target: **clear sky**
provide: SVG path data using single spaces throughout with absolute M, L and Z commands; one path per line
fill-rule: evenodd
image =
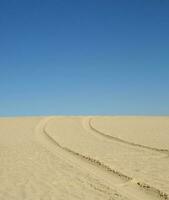
M 128 115 L 169 115 L 169 0 L 53 0 L 0 0 L 0 116 L 31 115 Z

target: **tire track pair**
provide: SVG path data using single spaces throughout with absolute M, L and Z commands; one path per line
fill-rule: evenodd
M 90 156 L 80 154 L 80 153 L 74 151 L 69 148 L 63 146 L 58 142 L 51 136 L 49 132 L 46 131 L 47 122 L 56 117 L 51 117 L 47 119 L 46 118 L 42 127 L 42 133 L 37 129 L 39 133 L 37 134 L 44 134 L 46 138 L 49 141 L 54 145 L 60 148 L 63 152 L 63 153 L 66 152 L 71 155 L 81 160 L 85 161 L 92 166 L 96 167 L 96 168 L 104 171 L 110 175 L 118 177 L 122 180 L 123 183 L 128 183 L 128 185 L 130 188 L 130 190 L 132 193 L 136 190 L 131 187 L 130 186 L 130 183 L 134 184 L 133 183 L 139 188 L 143 189 L 143 197 L 145 194 L 145 198 L 143 199 L 150 199 L 150 196 L 153 200 L 156 196 L 159 199 L 169 200 L 169 195 L 164 192 L 160 191 L 160 190 L 149 185 L 136 180 L 131 177 L 124 174 L 117 170 L 113 169 L 100 161 L 90 157 Z M 123 184 L 119 185 L 118 184 L 114 185 L 113 186 L 121 193 L 123 193 L 133 199 L 133 193 L 132 196 L 130 192 L 130 194 L 123 188 Z M 116 141 L 120 142 L 134 146 L 138 147 L 138 145 L 129 142 L 129 143 L 120 139 L 116 139 Z M 92 131 L 95 131 L 96 130 L 91 127 L 91 122 L 90 120 L 89 127 L 90 127 Z M 141 199 L 135 196 L 134 195 L 134 199 L 139 199 L 137 200 Z M 104 133 L 100 133 L 100 131 L 99 130 L 99 134 L 103 135 L 101 136 L 105 135 Z M 153 149 L 148 147 L 148 148 L 145 149 L 154 150 L 154 147 Z M 91 174 L 93 174 L 93 170 L 90 170 Z M 141 148 L 145 148 L 145 147 L 141 145 Z M 112 138 L 111 136 L 111 139 L 114 139 L 114 137 Z M 148 191 L 148 195 L 147 193 Z

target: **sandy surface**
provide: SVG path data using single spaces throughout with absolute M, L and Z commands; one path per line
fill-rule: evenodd
M 70 200 L 74 199 L 99 200 L 148 200 L 169 199 L 169 117 L 98 117 L 94 116 L 84 117 L 53 117 L 39 117 L 5 118 L 0 118 L 0 200 Z

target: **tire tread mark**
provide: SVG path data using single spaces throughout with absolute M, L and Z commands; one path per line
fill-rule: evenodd
M 61 145 L 55 140 L 53 138 L 46 130 L 46 126 L 48 121 L 46 121 L 46 122 L 42 129 L 43 132 L 47 137 L 50 141 L 59 147 L 63 150 L 77 157 L 77 156 L 82 159 L 89 162 L 90 164 L 94 164 L 95 166 L 100 167 L 110 173 L 112 173 L 119 176 L 120 177 L 128 181 L 128 182 L 132 182 L 133 178 L 122 173 L 117 170 L 113 169 L 110 167 L 106 165 L 100 161 L 85 155 L 83 155 L 68 148 Z M 169 200 L 169 195 L 166 193 L 154 187 L 142 182 L 138 181 L 136 181 L 135 184 L 146 191 L 151 192 L 154 194 L 158 195 L 161 199 L 165 200 Z M 119 141 L 118 138 L 117 141 Z M 131 143 L 132 145 L 134 144 L 132 143 Z M 128 142 L 127 143 L 128 145 Z M 135 147 L 135 144 L 134 145 Z
M 169 150 L 167 149 L 161 149 L 153 147 L 148 146 L 135 143 L 124 140 L 117 137 L 112 136 L 105 133 L 99 130 L 92 125 L 92 118 L 90 118 L 88 123 L 89 125 L 89 127 L 90 129 L 103 137 L 108 138 L 106 139 L 112 140 L 123 143 L 129 145 L 136 147 L 138 147 L 146 149 L 153 151 L 154 151 L 165 154 L 169 155 Z

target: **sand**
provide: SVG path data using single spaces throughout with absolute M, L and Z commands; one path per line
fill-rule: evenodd
M 76 117 L 72 116 L 51 116 L 49 117 L 36 117 L 0 118 L 0 200 L 71 200 L 75 199 L 120 200 L 152 200 L 169 199 L 169 117 L 134 117 L 82 116 Z

